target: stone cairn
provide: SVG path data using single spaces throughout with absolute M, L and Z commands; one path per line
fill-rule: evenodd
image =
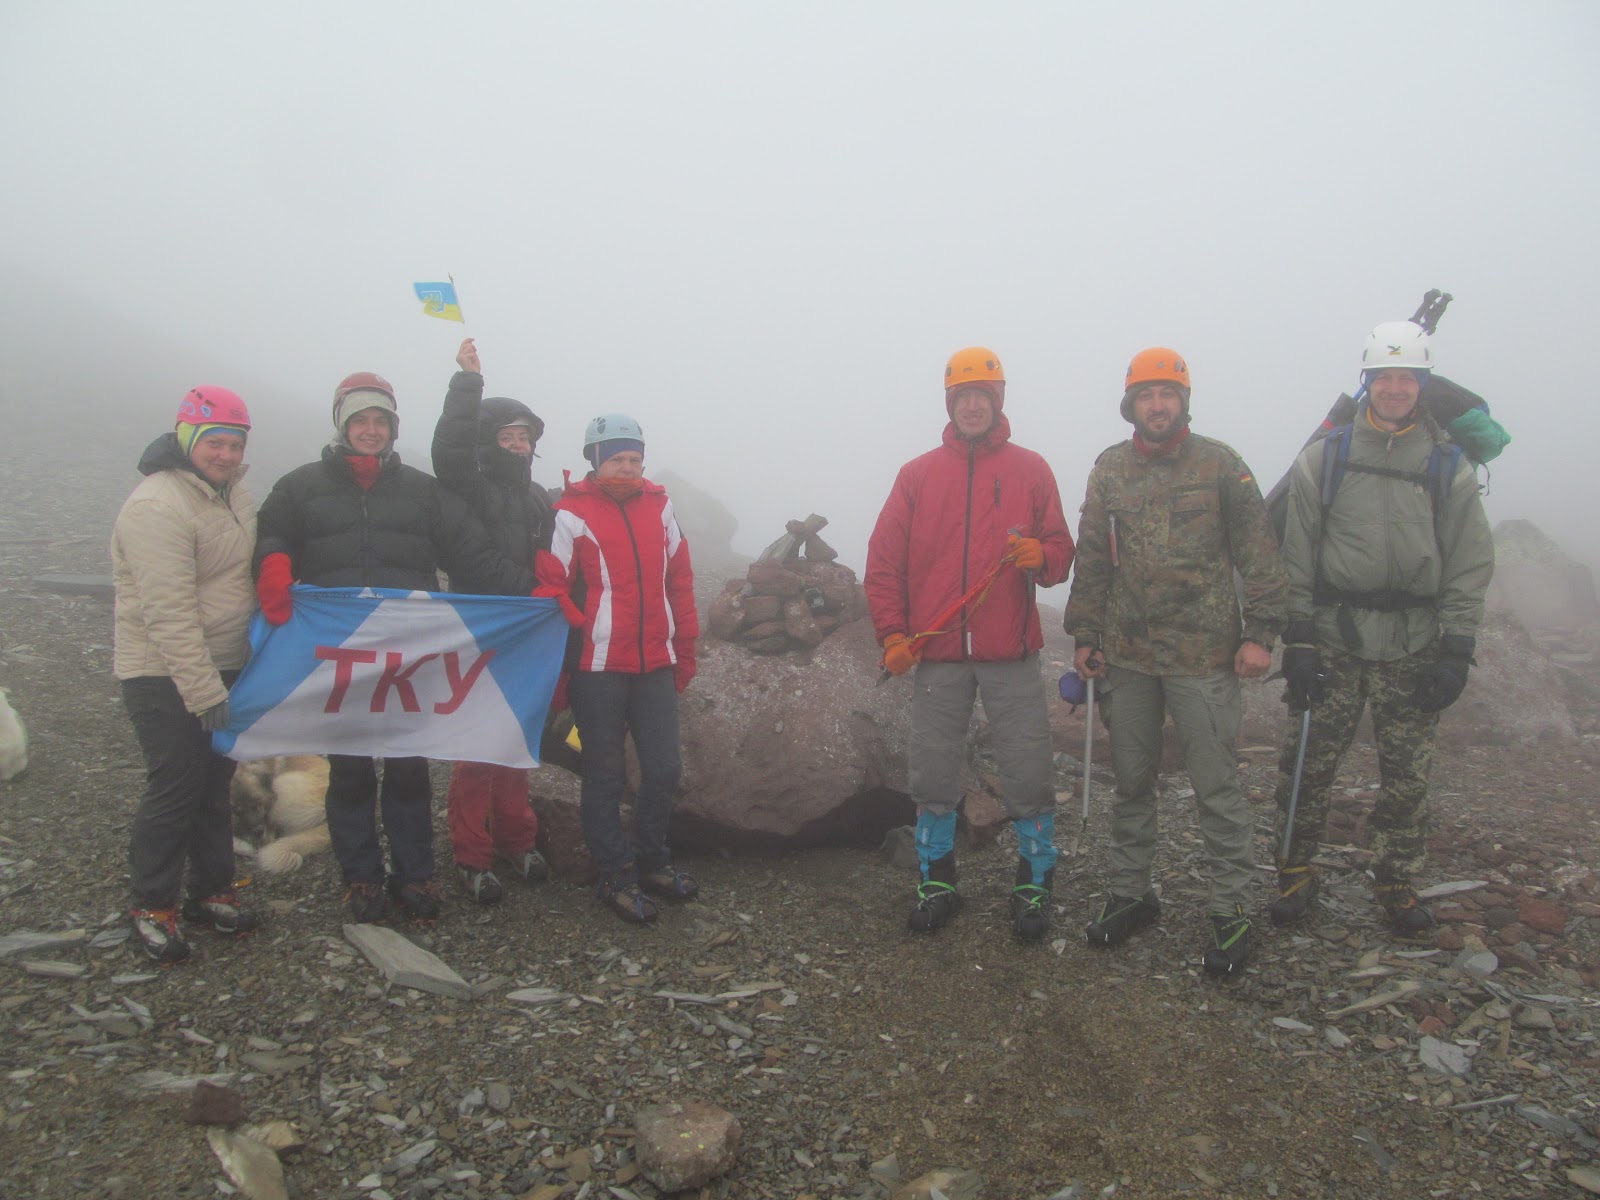
M 752 653 L 770 655 L 815 647 L 840 626 L 866 615 L 866 596 L 853 570 L 836 562 L 837 552 L 818 536 L 827 519 L 813 514 L 803 521 L 788 521 L 786 534 L 770 545 L 749 568 L 745 580 L 731 580 L 710 607 L 708 622 L 711 635 L 744 647 Z

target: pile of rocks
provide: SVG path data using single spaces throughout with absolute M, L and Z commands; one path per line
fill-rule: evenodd
M 712 636 L 744 647 L 752 653 L 772 655 L 816 647 L 837 628 L 866 614 L 866 597 L 853 570 L 836 562 L 837 553 L 817 536 L 827 519 L 814 514 L 805 521 L 788 521 L 786 534 L 771 545 L 748 570 L 744 580 L 731 579 L 710 607 L 706 624 Z

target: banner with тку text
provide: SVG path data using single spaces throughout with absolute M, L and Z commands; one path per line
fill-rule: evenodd
M 230 727 L 212 735 L 216 751 L 241 761 L 283 754 L 330 753 L 384 757 L 414 756 L 537 767 L 540 737 L 561 666 L 569 628 L 555 600 L 432 593 L 373 588 L 317 588 L 295 584 L 291 620 L 274 629 L 257 613 L 250 630 L 252 656 L 230 694 Z

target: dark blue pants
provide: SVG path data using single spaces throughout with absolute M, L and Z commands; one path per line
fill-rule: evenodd
M 330 772 L 325 804 L 331 841 L 344 883 L 382 884 L 386 875 L 374 808 L 380 810 L 396 878 L 400 883 L 429 881 L 434 878 L 432 796 L 427 759 L 419 757 L 383 758 L 383 777 L 380 791 L 376 759 L 362 756 L 329 755 Z
M 189 896 L 203 898 L 233 889 L 235 862 L 233 850 L 230 787 L 236 763 L 212 751 L 210 734 L 203 730 L 197 717 L 189 713 L 172 678 L 151 676 L 122 680 L 122 697 L 146 763 L 146 788 L 132 822 L 129 858 L 132 908 L 166 910 L 177 905 L 187 863 Z M 226 672 L 222 678 L 230 687 L 237 673 Z
M 640 868 L 650 871 L 671 862 L 666 837 L 672 802 L 682 777 L 677 695 L 670 667 L 640 675 L 616 672 L 575 672 L 570 682 L 569 697 L 582 745 L 580 816 L 588 851 L 603 875 L 628 879 Z M 624 747 L 631 732 L 642 775 L 634 802 L 633 843 L 630 847 L 622 828 L 620 805 L 626 786 Z

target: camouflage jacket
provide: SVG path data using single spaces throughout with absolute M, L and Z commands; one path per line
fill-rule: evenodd
M 1203 675 L 1231 666 L 1242 639 L 1270 647 L 1285 623 L 1287 581 L 1261 493 L 1248 467 L 1230 446 L 1192 434 L 1174 452 L 1147 457 L 1137 452 L 1130 439 L 1103 452 L 1091 473 L 1081 517 L 1076 568 L 1063 626 L 1080 643 L 1100 644 L 1109 662 L 1151 675 Z M 1243 614 L 1234 582 L 1235 568 L 1243 576 Z

